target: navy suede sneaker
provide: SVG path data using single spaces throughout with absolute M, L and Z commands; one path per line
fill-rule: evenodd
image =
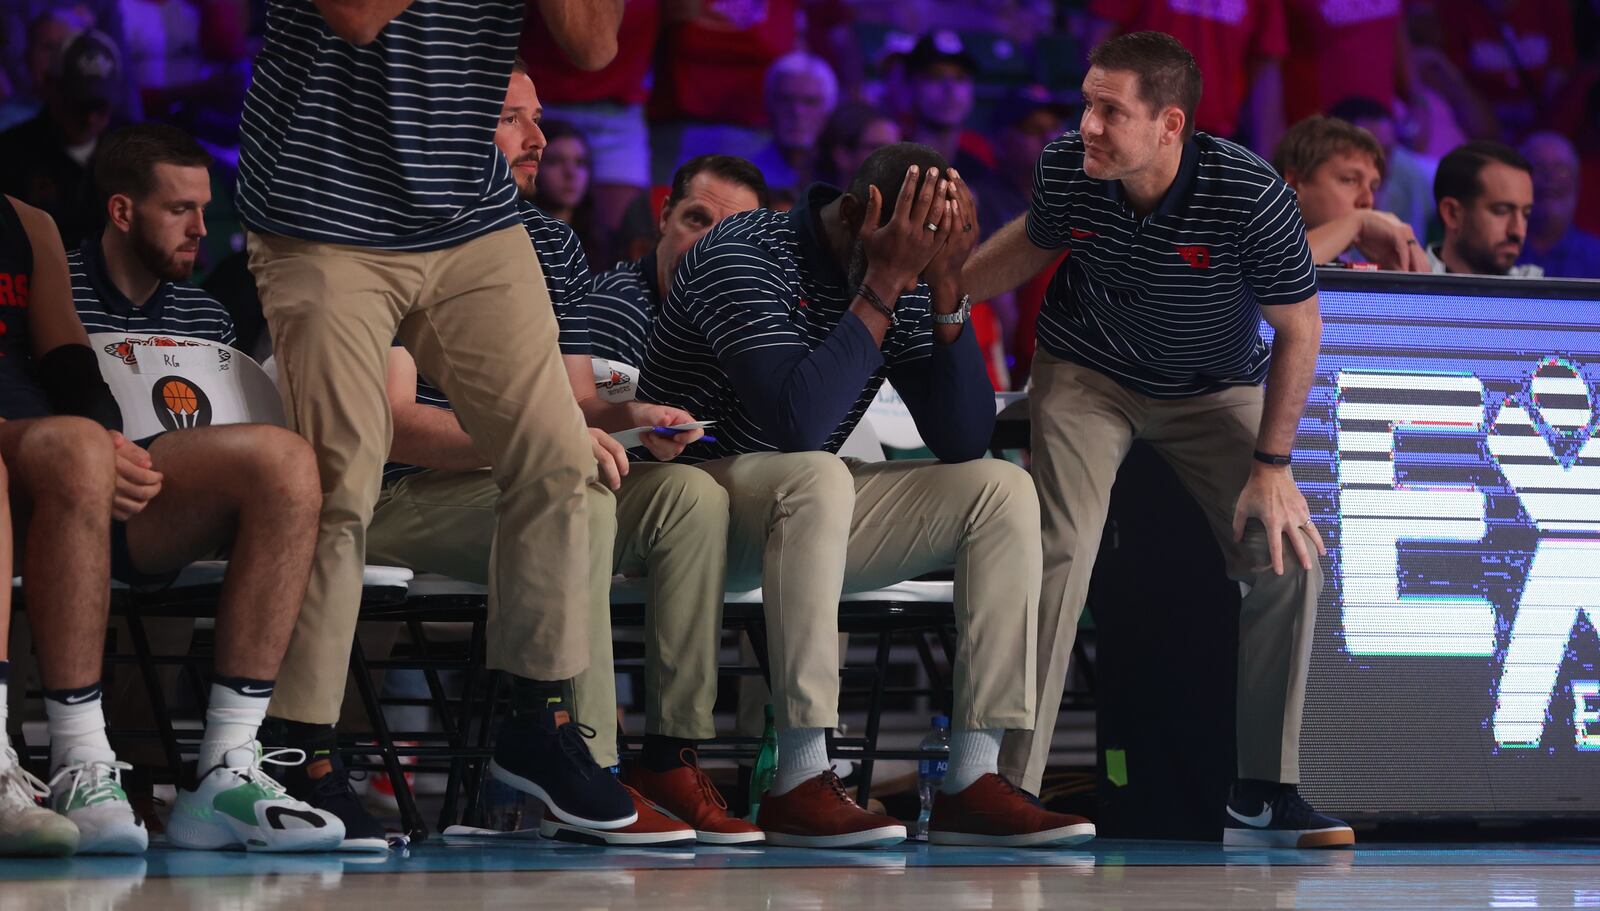
M 565 707 L 557 703 L 530 715 L 512 716 L 500 729 L 489 771 L 497 781 L 540 800 L 553 817 L 572 825 L 601 830 L 619 829 L 633 824 L 639 819 L 632 798 L 618 778 L 596 764 L 585 741 L 596 736 L 593 729 L 573 721 Z
M 1240 780 L 1233 784 L 1225 810 L 1223 844 L 1230 847 L 1312 848 L 1350 846 L 1355 842 L 1353 830 L 1342 821 L 1316 812 L 1292 784 Z

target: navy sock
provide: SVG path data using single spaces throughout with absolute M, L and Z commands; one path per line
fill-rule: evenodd
M 646 769 L 652 772 L 662 773 L 688 765 L 681 756 L 684 750 L 693 750 L 696 744 L 694 740 L 647 733 L 644 739 L 641 760 Z
M 76 705 L 99 700 L 102 694 L 102 684 L 97 682 L 83 687 L 59 690 L 44 689 L 43 694 L 46 699 L 67 705 Z
M 543 681 L 512 675 L 511 706 L 514 716 L 535 715 L 546 710 L 553 705 L 565 704 L 565 681 Z

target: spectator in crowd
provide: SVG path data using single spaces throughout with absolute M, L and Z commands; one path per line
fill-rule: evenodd
M 797 17 L 803 0 L 772 0 L 718 3 L 689 0 L 662 0 L 663 31 L 648 112 L 653 127 L 651 140 L 658 145 L 654 182 L 663 183 L 678 164 L 699 155 L 719 153 L 751 158 L 770 140 L 764 95 L 764 79 L 773 62 L 796 47 Z
M 1245 593 L 1239 626 L 1236 776 L 1227 800 L 1223 844 L 1320 848 L 1353 844 L 1352 828 L 1314 810 L 1298 791 L 1302 710 L 1325 550 L 1289 468 L 1290 454 L 1316 366 L 1321 334 L 1315 270 L 1293 194 L 1264 161 L 1236 144 L 1192 130 L 1202 79 L 1194 57 L 1168 33 L 1136 32 L 1109 40 L 1091 51 L 1080 129 L 1051 142 L 1038 164 L 1030 212 L 992 235 L 964 270 L 969 290 L 984 298 L 1016 286 L 1068 250 L 1041 312 L 1030 396 L 1033 468 L 1042 508 L 1045 565 L 1037 662 L 1040 716 L 1033 730 L 1007 736 L 1001 768 L 1029 791 L 1039 788 L 1115 475 L 1134 441 L 1143 438 L 1161 452 L 1202 505 L 1229 569 Z M 1275 329 L 1270 350 L 1257 331 L 1263 318 Z
M 70 39 L 87 27 L 81 18 L 69 10 L 49 10 L 38 15 L 26 27 L 26 45 L 23 51 L 26 81 L 17 83 L 14 93 L 0 105 L 0 133 L 41 114 L 44 104 L 44 94 L 52 64 L 59 59 L 63 48 Z
M 630 0 L 625 6 L 617 39 L 619 50 L 614 60 L 598 71 L 590 72 L 573 65 L 552 39 L 538 6 L 530 6 L 520 44 L 520 53 L 535 83 L 544 88 L 544 98 L 553 103 L 546 116 L 571 123 L 588 138 L 591 146 L 595 216 L 599 230 L 608 234 L 618 231 L 627 207 L 650 186 L 650 129 L 644 111 L 650 73 L 663 10 L 661 0 Z
M 31 117 L 42 108 L 45 98 L 43 82 L 36 76 L 40 69 L 48 70 L 55 59 L 61 43 L 85 29 L 96 29 L 108 36 L 126 57 L 123 41 L 122 0 L 8 0 L 0 6 L 0 84 L 10 81 L 16 97 L 33 109 L 26 116 Z M 50 51 L 37 58 L 33 57 L 34 37 L 33 28 L 49 18 L 58 18 L 66 22 L 71 28 L 47 37 L 43 44 Z M 140 120 L 137 88 L 131 80 L 125 80 L 114 106 L 126 120 Z M 7 128 L 18 121 L 0 123 L 0 131 Z
M 994 166 L 994 152 L 986 137 L 966 128 L 975 104 L 974 80 L 978 70 L 977 60 L 966 50 L 956 32 L 940 30 L 921 37 L 907 57 L 905 65 L 911 97 L 911 122 L 906 134 L 908 140 L 935 148 L 970 184 Z
M 638 820 L 611 832 L 548 815 L 541 823 L 542 833 L 558 839 L 636 845 L 704 841 L 721 844 L 760 843 L 759 829 L 727 815 L 724 803 L 694 761 L 696 741 L 714 736 L 711 712 L 715 700 L 727 519 L 727 496 L 705 473 L 686 465 L 666 464 L 702 433 L 647 433 L 642 442 L 661 462 L 630 466 L 626 450 L 608 434 L 637 427 L 669 427 L 694 420 L 679 409 L 637 402 L 613 403 L 597 397 L 584 302 L 591 281 L 573 229 L 533 205 L 545 140 L 538 124 L 539 98 L 521 63 L 514 68 L 495 140 L 517 176 L 521 218 L 536 251 L 557 317 L 562 354 L 572 389 L 585 416 L 602 483 L 588 486 L 590 667 L 574 679 L 572 708 L 579 722 L 595 728 L 591 751 L 600 767 L 617 767 L 615 670 L 611 656 L 610 581 L 617 572 L 649 579 L 646 693 L 648 702 L 645 753 L 629 772 Z M 369 558 L 485 584 L 495 539 L 494 512 L 501 495 L 483 458 L 451 412 L 448 398 L 422 375 L 404 347 L 394 346 L 389 357 L 388 384 L 396 431 L 390 454 L 402 464 L 391 466 L 369 532 Z
M 1577 152 L 1571 141 L 1558 133 L 1543 131 L 1532 135 L 1522 144 L 1521 151 L 1532 167 L 1534 203 L 1528 225 L 1526 243 L 1518 263 L 1540 266 L 1546 276 L 1568 278 L 1600 278 L 1600 237 L 1574 226 L 1580 184 L 1580 164 Z
M 550 216 L 571 226 L 580 239 L 588 262 L 610 264 L 610 237 L 597 223 L 591 179 L 593 158 L 588 140 L 572 123 L 551 119 L 543 122 L 543 134 L 547 141 L 538 164 L 539 181 L 536 204 Z
M 1327 114 L 1366 130 L 1374 136 L 1382 149 L 1385 165 L 1382 183 L 1374 202 L 1375 208 L 1392 213 L 1411 226 L 1415 237 L 1421 241 L 1427 239 L 1436 224 L 1436 216 L 1432 193 L 1432 184 L 1437 162 L 1414 151 L 1399 139 L 1400 125 L 1392 111 L 1372 98 L 1353 97 L 1337 102 Z
M 816 185 L 786 214 L 763 209 L 728 217 L 695 245 L 680 267 L 651 333 L 639 397 L 678 405 L 717 423 L 717 439 L 687 453 L 729 491 L 729 585 L 764 588 L 771 631 L 769 657 L 778 742 L 778 768 L 756 819 L 770 843 L 798 847 L 854 847 L 897 843 L 906 837 L 903 825 L 857 806 L 830 767 L 824 732 L 836 726 L 838 695 L 837 606 L 840 592 L 872 588 L 935 570 L 955 569 L 959 650 L 950 768 L 934 804 L 930 828 L 933 843 L 1024 846 L 1075 843 L 1093 836 L 1092 824 L 1030 804 L 995 769 L 1002 732 L 1027 724 L 1033 704 L 1021 649 L 1030 642 L 1040 574 L 1036 501 L 1027 477 L 1010 463 L 982 458 L 994 421 L 993 393 L 967 322 L 971 300 L 961 292 L 960 269 L 977 236 L 973 199 L 937 151 L 902 142 L 870 155 L 848 192 Z M 887 378 L 894 383 L 939 462 L 853 463 L 834 456 Z
M 1284 128 L 1282 62 L 1290 50 L 1282 0 L 1238 0 L 1226 3 L 1190 3 L 1179 0 L 1089 0 L 1089 12 L 1099 20 L 1086 46 L 1092 48 L 1118 33 L 1151 30 L 1170 34 L 1193 51 L 1206 81 L 1192 127 L 1219 137 L 1240 139 L 1264 155 L 1274 148 Z
M 1420 70 L 1432 86 L 1447 97 L 1470 137 L 1515 140 L 1547 122 L 1561 103 L 1563 91 L 1568 87 L 1577 61 L 1570 4 L 1565 0 L 1418 0 L 1407 5 L 1413 37 L 1418 43 L 1440 50 L 1457 72 L 1424 65 Z
M 1421 272 L 1431 271 L 1426 257 L 1410 226 L 1390 213 L 1374 210 L 1374 200 L 1384 178 L 1385 160 L 1380 142 L 1368 131 L 1336 118 L 1314 115 L 1292 126 L 1279 142 L 1272 163 L 1295 193 L 1314 261 L 1319 264 L 1346 261 L 1352 252 L 1384 269 Z
M 690 160 L 676 171 L 658 222 L 657 238 L 651 251 L 638 259 L 596 275 L 584 307 L 594 355 L 639 368 L 645 360 L 648 335 L 681 262 L 693 245 L 717 224 L 730 215 L 770 205 L 770 192 L 760 172 L 750 162 L 730 156 L 710 155 Z
M 37 116 L 0 134 L 0 189 L 52 215 L 68 247 L 75 247 L 101 224 L 88 165 L 101 136 L 117 119 L 113 107 L 122 87 L 122 69 L 118 50 L 105 34 L 93 30 L 82 32 L 65 45 L 51 67 L 44 86 L 45 107 Z
M 901 130 L 895 118 L 867 103 L 851 102 L 840 106 L 830 118 L 820 138 L 820 180 L 837 185 L 844 183 L 857 171 L 868 156 L 881 147 L 901 141 Z
M 820 163 L 819 142 L 828 119 L 838 104 L 838 84 L 831 67 L 820 57 L 797 50 L 778 59 L 767 72 L 765 98 L 773 140 L 750 160 L 761 170 L 771 190 L 796 194 L 817 178 Z
M 1388 111 L 1398 98 L 1409 96 L 1407 55 L 1409 40 L 1401 0 L 1367 0 L 1353 4 L 1345 0 L 1282 0 L 1289 48 L 1283 64 L 1285 123 L 1291 126 L 1314 114 L 1330 114 L 1335 103 L 1353 96 L 1369 98 Z
M 1432 272 L 1537 278 L 1544 272 L 1535 264 L 1517 264 L 1525 242 L 1534 204 L 1534 190 L 1530 163 L 1514 149 L 1491 140 L 1473 140 L 1442 158 L 1434 181 L 1434 195 L 1444 234 L 1442 242 L 1426 248 Z

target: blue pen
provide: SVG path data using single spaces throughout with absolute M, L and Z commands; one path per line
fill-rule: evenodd
M 667 436 L 674 436 L 679 433 L 688 431 L 676 430 L 670 427 L 657 426 L 652 428 L 651 432 Z M 704 434 L 697 442 L 708 442 L 713 443 L 717 442 L 717 438 L 708 434 Z

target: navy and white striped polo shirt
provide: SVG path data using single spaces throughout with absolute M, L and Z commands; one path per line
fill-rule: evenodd
M 1259 332 L 1260 306 L 1296 304 L 1317 293 L 1315 269 L 1294 194 L 1266 161 L 1236 144 L 1197 132 L 1185 146 L 1176 180 L 1153 213 L 1140 219 L 1127 204 L 1119 181 L 1097 181 L 1083 173 L 1083 138 L 1072 130 L 1048 145 L 1038 162 L 1026 234 L 1038 248 L 1070 251 L 1048 288 L 1038 320 L 1038 344 L 1051 354 L 1100 371 L 1128 388 L 1152 398 L 1181 398 L 1264 381 L 1271 355 Z
M 524 13 L 523 0 L 414 0 L 366 46 L 357 47 L 334 34 L 311 0 L 268 0 L 265 35 L 243 111 L 238 201 L 242 221 L 254 231 L 323 242 L 395 250 L 432 250 L 450 246 L 516 223 L 516 191 L 508 165 L 492 141 L 507 88 Z
M 592 352 L 585 315 L 585 301 L 590 289 L 591 278 L 581 244 L 572 228 L 567 224 L 547 214 L 529 202 L 524 201 L 518 206 L 523 222 L 535 249 L 549 292 L 559 327 L 559 344 L 562 355 L 587 357 Z M 418 372 L 416 402 L 442 409 L 452 409 L 448 397 Z M 384 472 L 384 483 L 425 469 L 398 463 L 389 463 Z
M 234 321 L 224 306 L 201 289 L 172 281 L 162 281 L 149 299 L 142 305 L 134 305 L 115 284 L 106 270 L 98 236 L 92 236 L 68 256 L 74 303 L 81 321 L 88 333 L 112 332 L 142 335 L 161 334 L 195 337 L 233 346 L 237 343 Z
M 700 420 L 714 420 L 716 443 L 694 443 L 678 460 L 694 463 L 744 453 L 781 449 L 747 408 L 724 366 L 724 359 L 814 351 L 834 332 L 854 298 L 854 291 L 816 234 L 813 213 L 841 193 L 833 187 L 813 186 L 789 213 L 761 209 L 730 215 L 699 240 L 683 260 L 651 332 L 638 392 L 641 399 L 682 408 Z M 836 453 L 859 421 L 889 373 L 931 358 L 934 349 L 929 288 L 920 283 L 914 292 L 901 296 L 895 308 L 899 324 L 889 329 L 880 348 L 882 360 L 847 413 L 820 448 Z
M 656 253 L 652 251 L 640 260 L 622 264 L 612 270 L 596 275 L 585 304 L 592 351 L 595 356 L 615 360 L 636 368 L 640 368 L 645 360 L 649 330 L 658 312 L 660 296 L 658 288 Z

